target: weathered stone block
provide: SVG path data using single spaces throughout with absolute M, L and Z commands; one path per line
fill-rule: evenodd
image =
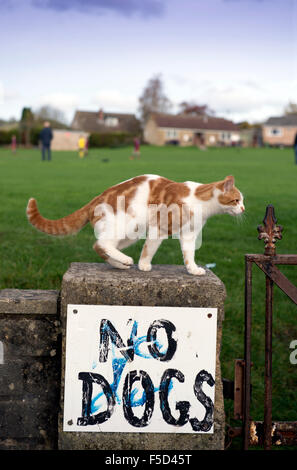
M 223 392 L 220 365 L 220 354 L 222 330 L 222 324 L 224 313 L 225 286 L 209 269 L 205 276 L 192 276 L 188 274 L 183 266 L 165 265 L 154 265 L 152 272 L 141 272 L 135 266 L 126 271 L 116 270 L 105 264 L 73 263 L 63 277 L 61 296 L 62 348 L 62 374 L 61 407 L 63 413 L 63 406 L 66 340 L 66 317 L 68 304 L 109 305 L 164 306 L 218 308 L 217 327 L 216 378 L 214 422 L 214 434 L 182 434 L 134 433 L 97 433 L 63 432 L 62 421 L 62 412 L 59 419 L 59 449 L 140 450 L 179 450 L 224 449 L 225 430 Z
M 46 434 L 52 437 L 56 432 L 56 419 L 52 409 L 52 403 L 44 401 L 32 396 L 24 396 L 21 400 L 7 401 L 0 401 L 0 408 L 1 421 L 0 432 L 0 438 L 9 438 L 13 439 L 28 438 L 41 438 Z
M 59 291 L 54 291 L 3 289 L 0 293 L 0 338 L 1 350 L 0 373 L 0 449 L 52 449 L 57 447 L 57 418 L 59 405 L 61 342 L 59 314 Z
M 9 289 L 4 289 L 0 291 L 0 314 L 7 314 L 11 313 L 16 314 L 20 313 L 21 315 L 32 314 L 36 314 L 57 315 L 57 313 L 59 298 L 58 291 L 54 290 L 31 290 Z
M 9 315 L 4 318 L 0 313 L 0 339 L 4 346 L 4 357 L 9 358 L 23 358 L 27 356 L 41 357 L 46 356 L 54 357 L 57 353 L 56 348 L 59 331 L 57 327 L 60 324 L 52 318 L 50 321 L 44 313 L 41 318 L 34 315 L 24 317 L 20 314 L 13 318 Z

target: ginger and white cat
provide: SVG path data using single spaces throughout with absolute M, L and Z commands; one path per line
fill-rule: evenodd
M 37 229 L 50 235 L 58 236 L 76 233 L 90 221 L 94 229 L 97 240 L 93 246 L 98 255 L 115 268 L 126 269 L 133 265 L 133 259 L 120 251 L 134 243 L 145 234 L 146 238 L 139 261 L 138 268 L 143 271 L 150 271 L 152 259 L 163 240 L 170 235 L 178 234 L 185 264 L 188 272 L 194 275 L 205 275 L 205 270 L 195 264 L 195 243 L 200 231 L 210 216 L 225 213 L 235 216 L 244 212 L 243 195 L 234 185 L 234 176 L 228 176 L 222 181 L 205 184 L 190 182 L 178 183 L 157 175 L 143 175 L 135 177 L 111 187 L 72 214 L 57 220 L 44 219 L 40 214 L 35 199 L 31 198 L 28 203 L 27 210 L 27 216 L 30 223 Z M 160 208 L 169 209 L 166 215 L 166 222 L 158 213 Z M 200 224 L 193 223 L 194 214 L 199 215 Z

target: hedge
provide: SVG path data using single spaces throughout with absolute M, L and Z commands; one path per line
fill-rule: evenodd
M 113 133 L 91 133 L 89 137 L 89 147 L 109 147 L 111 148 L 124 146 L 133 144 L 134 135 L 129 133 L 121 132 L 115 132 Z
M 19 130 L 17 127 L 16 129 L 4 130 L 0 130 L 0 145 L 9 145 L 11 144 L 12 136 L 15 135 L 16 135 L 17 140 L 18 144 L 20 140 L 20 135 Z
M 17 140 L 17 144 L 24 144 L 24 135 L 20 132 L 19 128 L 14 128 L 16 129 L 4 130 L 0 130 L 0 145 L 9 145 L 11 144 L 11 140 L 13 135 L 16 135 Z M 34 146 L 38 146 L 39 142 L 39 136 L 42 129 L 42 127 L 35 127 L 31 129 L 30 134 L 30 144 Z
M 130 145 L 134 144 L 133 143 L 134 135 L 126 132 L 114 132 L 112 133 L 91 133 L 89 137 L 89 147 L 107 147 L 112 148 Z M 24 143 L 19 128 L 8 130 L 0 130 L 0 145 L 11 145 L 11 140 L 13 135 L 16 135 L 18 144 Z M 43 127 L 33 127 L 30 132 L 30 144 L 34 146 L 38 146 L 39 140 L 39 134 Z

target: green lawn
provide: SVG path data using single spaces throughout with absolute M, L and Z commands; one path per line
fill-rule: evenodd
M 267 203 L 274 205 L 278 222 L 284 227 L 283 240 L 277 243 L 277 253 L 297 253 L 297 167 L 294 163 L 293 152 L 289 149 L 247 149 L 227 148 L 202 151 L 192 148 L 160 148 L 144 146 L 140 161 L 129 161 L 130 148 L 112 149 L 92 149 L 86 159 L 80 160 L 75 152 L 53 152 L 53 161 L 42 163 L 38 150 L 21 150 L 14 156 L 8 149 L 0 149 L 0 242 L 1 261 L 0 288 L 45 289 L 59 289 L 62 277 L 71 262 L 100 262 L 92 248 L 94 237 L 91 226 L 86 226 L 76 237 L 52 238 L 36 231 L 27 222 L 25 210 L 29 197 L 36 197 L 42 215 L 53 219 L 62 217 L 81 207 L 109 186 L 134 176 L 146 173 L 155 173 L 179 181 L 191 180 L 205 183 L 222 179 L 227 175 L 233 174 L 237 185 L 245 197 L 246 213 L 239 219 L 225 215 L 211 218 L 204 229 L 202 246 L 195 256 L 199 264 L 217 263 L 213 270 L 225 284 L 227 292 L 221 361 L 224 378 L 233 378 L 234 359 L 243 357 L 244 300 L 244 253 L 263 253 L 263 243 L 257 240 L 257 225 L 262 223 Z M 297 309 L 284 294 L 275 287 L 273 385 L 273 419 L 278 420 L 297 420 L 296 386 L 297 382 L 297 365 L 290 365 L 290 341 L 297 339 Z M 263 274 L 255 267 L 254 271 L 253 364 L 253 389 L 252 418 L 263 420 L 263 393 L 265 281 Z M 177 240 L 165 240 L 154 258 L 154 263 L 182 264 L 182 257 Z M 144 240 L 124 251 L 137 261 Z M 297 281 L 297 267 L 285 267 L 281 269 L 296 285 Z M 232 403 L 226 401 L 227 422 L 231 422 Z

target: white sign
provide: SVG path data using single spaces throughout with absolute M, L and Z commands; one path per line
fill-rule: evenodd
M 68 305 L 67 318 L 65 387 L 64 406 L 64 431 L 81 432 L 135 432 L 172 433 L 213 433 L 213 422 L 215 385 L 217 309 L 172 307 L 116 306 L 94 305 Z

